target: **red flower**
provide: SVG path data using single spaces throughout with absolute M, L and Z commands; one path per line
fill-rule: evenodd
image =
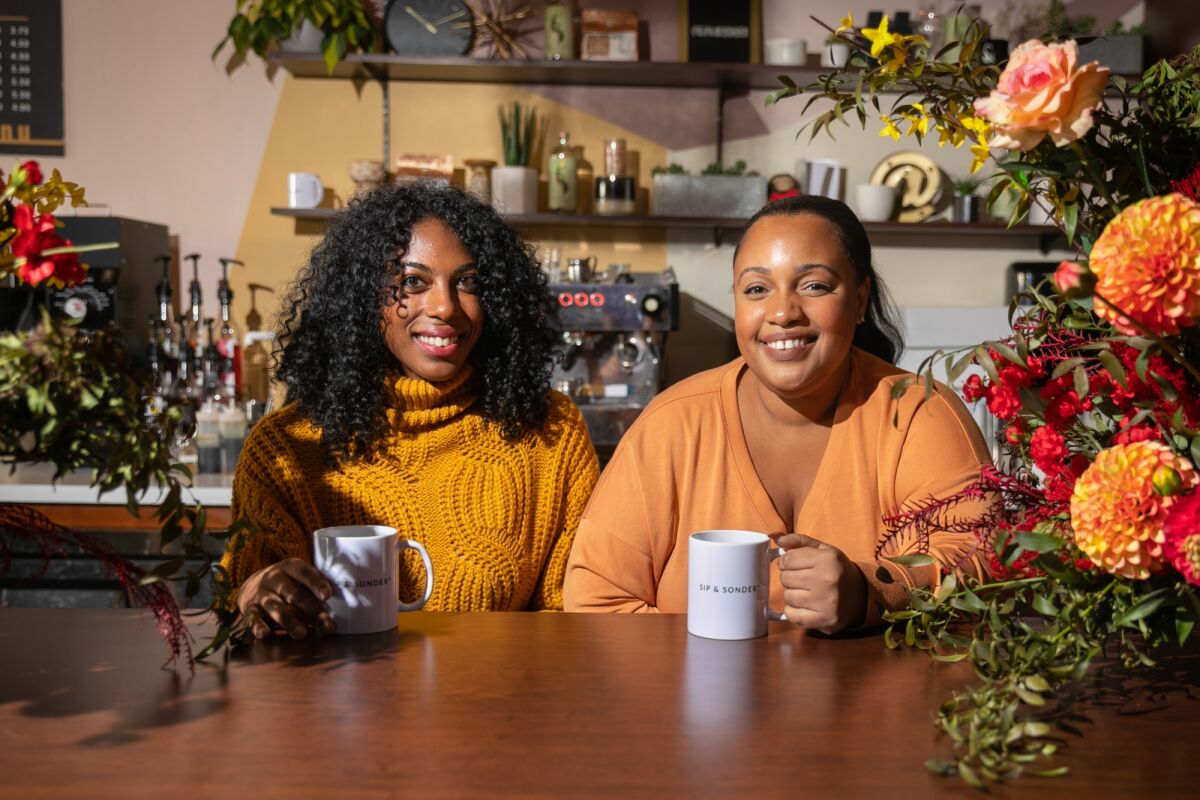
M 1183 178 L 1179 180 L 1171 182 L 1171 189 L 1175 192 L 1182 194 L 1194 201 L 1200 202 L 1200 162 L 1193 167 L 1190 173 Z
M 978 374 L 973 374 L 967 378 L 962 387 L 962 392 L 964 399 L 968 402 L 974 402 L 984 397 L 986 393 L 987 388 Z
M 1068 454 L 1065 439 L 1059 431 L 1049 425 L 1045 425 L 1037 429 L 1033 434 L 1030 441 L 1030 454 L 1036 466 L 1048 475 L 1057 474 L 1063 467 L 1063 460 Z
M 1065 375 L 1050 382 L 1040 390 L 1039 394 L 1046 403 L 1045 418 L 1047 424 L 1056 427 L 1062 427 L 1075 418 L 1082 409 L 1083 405 L 1074 389 L 1073 379 L 1072 375 Z
M 17 265 L 18 276 L 29 285 L 35 286 L 47 280 L 63 285 L 71 285 L 83 281 L 87 274 L 76 253 L 66 253 L 44 254 L 47 250 L 71 246 L 71 242 L 60 237 L 55 232 L 55 218 L 48 213 L 35 217 L 31 206 L 20 204 L 13 209 L 12 223 L 18 232 L 11 242 L 11 249 L 14 260 L 23 262 Z
M 1163 528 L 1165 539 L 1163 546 L 1163 553 L 1172 566 L 1181 573 L 1188 582 L 1194 585 L 1200 585 L 1200 493 L 1194 493 L 1177 499 L 1169 509 Z
M 44 176 L 37 161 L 29 160 L 20 165 L 19 170 L 24 170 L 26 182 L 31 185 L 39 185 L 43 182 Z
M 987 390 L 987 405 L 990 412 L 999 419 L 1007 420 L 1016 417 L 1022 407 L 1019 397 L 1015 388 L 1000 383 L 991 385 Z

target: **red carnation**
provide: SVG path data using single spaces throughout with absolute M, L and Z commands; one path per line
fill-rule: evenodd
M 24 171 L 26 182 L 34 186 L 39 185 L 43 182 L 44 176 L 37 161 L 33 160 L 27 160 L 18 169 Z
M 1054 474 L 1062 469 L 1063 460 L 1068 454 L 1065 439 L 1059 431 L 1049 425 L 1045 425 L 1034 431 L 1030 441 L 1030 454 L 1036 466 L 1044 473 L 1048 475 Z
M 1022 407 L 1019 397 L 1015 388 L 1000 383 L 991 385 L 987 390 L 987 405 L 990 412 L 998 418 L 1006 420 L 1014 418 L 1020 411 Z
M 1172 190 L 1182 194 L 1194 201 L 1200 202 L 1200 162 L 1193 167 L 1190 173 L 1180 180 L 1172 181 L 1171 186 Z
M 976 373 L 967 378 L 962 387 L 962 395 L 967 402 L 974 402 L 984 397 L 986 393 L 987 388 L 980 376 Z
M 1184 577 L 1191 584 L 1200 586 L 1200 493 L 1194 493 L 1178 499 L 1170 506 L 1163 528 L 1165 537 L 1163 545 L 1163 552 L 1166 558 Z

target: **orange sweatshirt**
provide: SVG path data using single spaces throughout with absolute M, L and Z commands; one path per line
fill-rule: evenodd
M 382 524 L 398 528 L 402 536 L 425 544 L 434 565 L 435 582 L 428 610 L 450 611 L 560 609 L 563 574 L 578 519 L 597 477 L 597 460 L 579 409 L 561 394 L 551 393 L 549 413 L 542 432 L 512 443 L 501 438 L 497 426 L 483 419 L 475 409 L 469 368 L 443 385 L 399 377 L 390 388 L 394 409 L 387 411 L 391 428 L 376 455 L 332 470 L 322 465 L 318 430 L 290 404 L 256 423 L 240 457 L 233 487 L 233 516 L 247 516 L 262 531 L 222 561 L 237 585 L 261 568 L 289 556 L 312 561 L 311 533 L 320 527 L 348 524 Z M 401 561 L 400 598 L 412 602 L 424 585 L 424 571 L 414 550 L 405 550 Z
M 937 580 L 937 566 L 906 569 L 873 557 L 884 533 L 883 516 L 914 502 L 952 495 L 976 478 L 989 457 L 982 435 L 960 400 L 943 387 L 927 401 L 919 384 L 913 385 L 895 402 L 890 388 L 907 372 L 854 348 L 848 380 L 840 395 L 828 444 L 808 496 L 793 519 L 782 520 L 755 471 L 741 427 L 735 388 L 746 364 L 742 359 L 684 380 L 654 399 L 622 439 L 583 513 L 567 570 L 564 597 L 566 610 L 686 612 L 688 537 L 695 531 L 724 528 L 802 533 L 836 546 L 858 565 L 868 583 L 868 623 L 878 622 L 882 611 L 906 605 L 905 585 L 929 585 Z M 941 533 L 933 536 L 929 553 L 944 564 L 956 564 L 979 576 L 986 561 L 973 535 Z M 771 564 L 771 603 L 777 610 L 783 606 L 777 565 Z M 894 542 L 882 555 L 910 552 L 913 542 Z M 880 581 L 876 574 L 881 563 L 892 576 L 892 583 Z

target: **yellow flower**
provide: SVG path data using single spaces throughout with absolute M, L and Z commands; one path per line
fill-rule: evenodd
M 846 17 L 841 20 L 840 26 L 836 29 L 835 33 L 840 34 L 846 31 L 852 30 L 854 27 L 853 13 L 848 13 Z
M 989 148 L 987 142 L 981 140 L 980 142 L 970 147 L 970 151 L 973 156 L 973 160 L 969 170 L 970 175 L 977 172 L 986 162 L 990 154 Z
M 941 147 L 949 142 L 953 147 L 958 148 L 965 141 L 965 135 L 962 129 L 942 123 L 939 123 L 935 126 L 939 136 L 938 146 Z
M 1200 477 L 1191 463 L 1160 442 L 1147 441 L 1114 446 L 1099 453 L 1094 461 L 1076 482 L 1071 501 L 1071 521 L 1076 544 L 1096 564 L 1110 573 L 1124 578 L 1142 580 L 1164 569 L 1163 544 L 1165 540 L 1164 527 L 1168 509 L 1176 501 L 1176 497 L 1165 497 L 1154 490 L 1153 475 L 1163 467 L 1175 470 L 1183 487 L 1191 488 L 1200 482 Z
M 925 111 L 923 104 L 913 102 L 912 107 L 917 113 L 908 113 L 904 114 L 905 119 L 910 123 L 905 135 L 912 135 L 917 132 L 924 136 L 927 132 L 930 120 Z
M 870 55 L 878 59 L 885 48 L 901 41 L 901 37 L 888 31 L 888 19 L 886 15 L 882 17 L 878 28 L 864 28 L 861 32 L 871 43 Z
M 881 118 L 884 123 L 885 127 L 879 132 L 879 136 L 889 136 L 895 141 L 900 141 L 901 133 L 892 120 L 886 116 Z
M 1142 334 L 1135 321 L 1155 334 L 1174 336 L 1183 328 L 1194 326 L 1200 311 L 1200 205 L 1182 194 L 1175 193 L 1146 199 L 1126 208 L 1106 226 L 1091 251 L 1089 265 L 1097 277 L 1095 311 L 1126 336 Z

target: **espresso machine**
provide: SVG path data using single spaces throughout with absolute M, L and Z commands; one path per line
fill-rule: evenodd
M 668 332 L 679 329 L 679 291 L 672 269 L 659 273 L 630 272 L 626 265 L 614 265 L 598 276 L 572 262 L 561 281 L 551 283 L 550 290 L 558 308 L 561 333 L 561 359 L 556 365 L 552 386 L 572 399 L 581 409 L 594 445 L 603 455 L 609 452 L 660 388 L 663 375 L 663 356 Z

